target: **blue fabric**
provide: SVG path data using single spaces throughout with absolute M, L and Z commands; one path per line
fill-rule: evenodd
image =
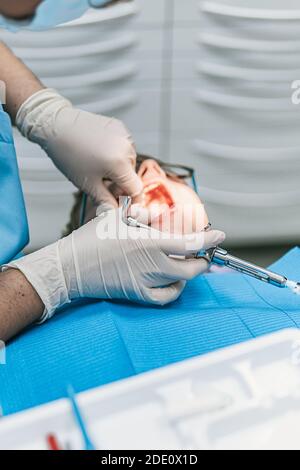
M 12 135 L 12 130 L 10 120 L 8 116 L 3 110 L 0 104 L 0 264 L 7 262 L 14 258 L 24 247 L 28 242 L 29 237 L 28 232 L 28 227 L 23 196 L 19 176 L 14 145 Z
M 12 31 L 18 31 L 19 29 L 40 30 L 46 30 L 54 27 L 57 25 L 80 18 L 90 7 L 98 8 L 103 6 L 111 0 L 53 0 L 43 0 L 41 4 L 37 7 L 36 13 L 30 21 L 15 21 L 4 17 L 0 15 L 0 27 L 8 29 Z
M 34 327 L 7 346 L 7 366 L 0 366 L 0 399 L 5 415 L 65 396 L 67 383 L 71 382 L 76 391 L 81 391 L 218 349 L 285 328 L 300 326 L 300 297 L 287 290 L 277 288 L 237 274 L 209 274 L 190 282 L 181 299 L 172 305 L 163 308 L 155 307 L 144 308 L 137 305 L 126 305 L 119 303 L 100 302 L 78 305 L 61 312 L 46 324 Z M 295 248 L 274 266 L 277 271 L 295 280 L 300 279 L 300 249 Z

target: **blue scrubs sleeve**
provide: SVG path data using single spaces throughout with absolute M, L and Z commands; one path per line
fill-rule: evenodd
M 0 265 L 10 261 L 25 247 L 29 240 L 28 226 L 24 201 L 19 175 L 10 119 L 0 104 Z

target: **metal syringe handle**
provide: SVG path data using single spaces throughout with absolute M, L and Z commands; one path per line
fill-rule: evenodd
M 226 266 L 232 269 L 255 278 L 265 282 L 281 288 L 286 287 L 287 278 L 283 276 L 248 262 L 238 258 L 231 255 L 225 250 L 219 247 L 213 249 L 209 254 L 212 263 L 223 266 Z

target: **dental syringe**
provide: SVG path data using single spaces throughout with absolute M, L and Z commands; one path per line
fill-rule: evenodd
M 261 281 L 268 283 L 277 287 L 283 288 L 287 287 L 288 279 L 284 276 L 258 266 L 249 262 L 236 257 L 228 253 L 228 251 L 220 247 L 216 247 L 209 250 L 205 252 L 200 252 L 197 257 L 205 258 L 210 263 L 217 264 L 215 265 L 225 266 L 241 273 L 255 278 Z

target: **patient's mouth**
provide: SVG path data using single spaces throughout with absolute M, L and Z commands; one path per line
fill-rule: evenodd
M 153 204 L 160 205 L 168 205 L 171 209 L 174 205 L 174 202 L 170 194 L 165 185 L 160 182 L 156 182 L 148 184 L 144 188 L 144 199 L 143 203 L 144 207 L 148 207 Z

